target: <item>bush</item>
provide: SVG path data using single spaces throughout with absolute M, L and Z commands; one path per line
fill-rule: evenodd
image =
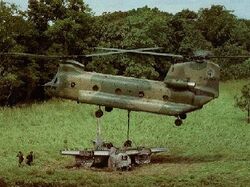
M 241 95 L 239 95 L 235 96 L 235 105 L 241 109 L 243 111 L 247 111 L 248 115 L 248 123 L 250 123 L 250 83 L 248 84 L 243 86 L 241 90 Z
M 245 79 L 250 77 L 250 60 L 247 60 L 241 64 L 236 64 L 229 66 L 226 68 L 221 69 L 221 80 L 225 80 L 240 79 Z

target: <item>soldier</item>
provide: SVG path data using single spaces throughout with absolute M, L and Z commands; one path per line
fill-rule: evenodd
M 20 150 L 17 155 L 19 164 L 18 165 L 20 168 L 24 159 L 24 156 L 22 152 Z
M 31 166 L 31 165 L 33 161 L 33 152 L 32 150 L 28 156 L 27 154 L 26 160 L 26 164 L 30 166 Z

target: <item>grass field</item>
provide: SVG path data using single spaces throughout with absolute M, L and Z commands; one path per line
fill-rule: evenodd
M 220 97 L 206 105 L 202 110 L 189 114 L 182 127 L 175 127 L 173 117 L 144 113 L 131 112 L 131 138 L 135 145 L 139 145 L 151 147 L 167 147 L 170 152 L 153 156 L 151 164 L 139 167 L 129 172 L 112 172 L 104 170 L 65 168 L 74 163 L 74 158 L 63 157 L 59 154 L 59 150 L 64 149 L 66 140 L 68 148 L 83 148 L 92 146 L 91 141 L 96 136 L 96 120 L 92 114 L 97 107 L 83 104 L 79 105 L 74 102 L 54 100 L 43 103 L 34 104 L 17 108 L 0 108 L 0 187 L 7 184 L 11 186 L 243 186 L 250 186 L 250 124 L 246 124 L 246 114 L 234 107 L 233 97 L 247 81 L 235 81 L 221 84 Z M 102 135 L 106 141 L 111 141 L 117 146 L 121 146 L 126 138 L 127 111 L 115 109 L 112 113 L 106 113 L 102 119 Z M 35 164 L 31 167 L 26 166 L 19 168 L 17 164 L 17 154 L 19 150 L 27 153 L 32 150 L 35 154 Z

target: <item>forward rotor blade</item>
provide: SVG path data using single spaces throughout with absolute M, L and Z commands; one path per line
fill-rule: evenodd
M 106 56 L 116 54 L 129 53 L 133 53 L 149 55 L 160 56 L 168 57 L 183 58 L 183 56 L 181 55 L 176 55 L 168 53 L 159 53 L 147 51 L 148 50 L 152 50 L 161 49 L 160 47 L 156 47 L 154 48 L 149 48 L 131 49 L 127 50 L 123 49 L 109 48 L 97 48 L 100 49 L 107 50 L 111 50 L 111 52 L 101 53 L 92 54 L 86 55 L 46 55 L 37 54 L 25 53 L 0 53 L 0 56 L 20 57 L 27 57 L 35 59 L 69 59 L 86 58 L 102 56 Z
M 100 53 L 85 55 L 64 55 L 66 56 L 58 55 L 43 55 L 27 53 L 0 53 L 0 56 L 4 56 L 19 57 L 27 57 L 35 59 L 71 59 L 82 58 L 86 58 L 102 56 L 106 56 L 116 54 L 127 53 L 123 51 L 119 52 L 115 52 L 115 51 L 113 52 Z
M 123 50 L 123 52 L 134 51 L 146 51 L 155 50 L 164 49 L 161 47 L 148 48 L 144 48 L 132 49 L 125 49 L 113 48 L 109 48 L 97 47 L 96 49 L 106 50 L 111 51 L 118 51 L 122 52 Z
M 169 53 L 159 53 L 153 52 L 139 51 L 129 51 L 129 53 L 135 53 L 149 55 L 159 56 L 168 57 L 180 58 L 182 59 L 185 58 L 181 55 L 177 55 Z
M 4 56 L 19 57 L 28 57 L 36 59 L 74 59 L 80 56 L 80 55 L 70 55 L 66 56 L 52 55 L 41 55 L 37 54 L 25 53 L 0 53 L 0 56 Z M 81 55 L 82 56 L 84 57 L 84 55 Z
M 163 47 L 155 47 L 153 48 L 141 48 L 135 49 L 139 51 L 144 51 L 157 50 L 163 49 Z
M 92 57 L 105 56 L 116 54 L 127 53 L 125 52 L 114 52 L 116 51 L 112 52 L 100 53 L 99 53 L 87 55 L 84 56 L 86 57 L 89 58 L 87 57 Z
M 110 48 L 98 48 L 96 49 L 108 50 L 115 51 L 123 53 L 135 53 L 148 55 L 161 56 L 168 57 L 183 58 L 183 56 L 181 55 L 177 55 L 169 53 L 161 53 L 146 51 L 144 50 L 150 50 L 163 49 L 158 47 L 159 48 L 148 48 L 132 49 L 127 49 L 129 50 L 124 49 Z

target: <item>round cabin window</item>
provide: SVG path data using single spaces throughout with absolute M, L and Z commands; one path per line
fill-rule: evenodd
M 119 88 L 118 87 L 115 91 L 116 94 L 119 95 L 122 93 L 121 89 Z
M 163 100 L 166 101 L 170 98 L 166 95 L 163 95 Z
M 54 81 L 54 84 L 56 84 L 58 80 L 57 76 Z
M 144 97 L 144 92 L 142 91 L 139 92 L 139 97 L 142 97 L 140 98 Z
M 76 84 L 75 82 L 71 82 L 71 88 L 74 88 Z

